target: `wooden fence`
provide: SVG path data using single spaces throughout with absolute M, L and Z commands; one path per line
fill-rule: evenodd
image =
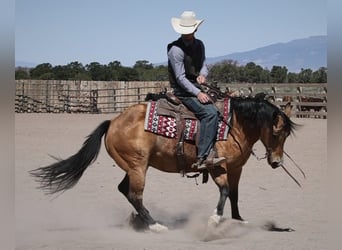
M 144 102 L 145 96 L 149 93 L 158 93 L 166 89 L 170 91 L 168 82 L 136 82 L 114 81 L 76 81 L 34 80 L 16 80 L 15 112 L 22 113 L 38 112 L 43 113 L 47 112 L 52 113 L 119 113 L 133 104 Z M 270 99 L 277 105 L 284 106 L 289 99 L 294 107 L 294 114 L 298 117 L 327 118 L 327 84 L 216 84 L 223 91 L 239 91 L 243 96 L 254 95 L 259 92 L 264 92 L 268 94 Z

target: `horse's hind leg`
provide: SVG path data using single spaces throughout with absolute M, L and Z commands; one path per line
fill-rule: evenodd
M 127 173 L 124 178 L 118 186 L 119 191 L 125 195 L 125 196 L 128 200 L 133 206 L 139 215 L 145 225 L 147 226 L 155 223 L 154 219 L 150 216 L 149 211 L 143 206 L 142 195 L 142 190 L 139 192 L 135 192 L 131 190 L 130 179 Z
M 137 216 L 139 220 L 141 225 L 137 226 L 137 228 L 148 228 L 154 231 L 160 231 L 167 230 L 167 227 L 161 225 L 157 223 L 151 216 L 148 210 L 144 207 L 143 202 L 143 193 L 145 182 L 145 173 L 139 173 L 131 172 L 130 174 L 126 174 L 124 178 L 118 186 L 119 191 L 125 195 L 125 196 L 135 209 L 138 214 Z

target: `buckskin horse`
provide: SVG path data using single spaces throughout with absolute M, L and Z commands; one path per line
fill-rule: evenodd
M 150 166 L 168 173 L 179 173 L 175 151 L 177 140 L 164 137 L 144 130 L 144 123 L 147 106 L 146 102 L 133 105 L 111 120 L 104 121 L 89 135 L 78 152 L 65 160 L 59 159 L 53 164 L 30 171 L 31 175 L 39 182 L 39 187 L 49 194 L 54 194 L 70 189 L 77 183 L 88 166 L 94 162 L 100 150 L 102 137 L 105 136 L 104 143 L 108 153 L 119 167 L 126 173 L 118 188 L 136 210 L 138 216 L 147 229 L 154 231 L 168 230 L 166 226 L 157 223 L 143 204 L 143 195 L 147 170 Z M 238 189 L 242 168 L 252 153 L 252 147 L 260 139 L 266 150 L 267 162 L 273 168 L 283 167 L 284 144 L 286 139 L 296 128 L 296 124 L 289 118 L 290 110 L 290 105 L 283 111 L 262 97 L 231 97 L 232 117 L 230 123 L 230 131 L 226 140 L 215 143 L 218 156 L 226 157 L 226 162 L 219 166 L 208 169 L 209 173 L 219 190 L 219 199 L 214 213 L 210 218 L 218 224 L 222 218 L 226 199 L 229 198 L 231 206 L 231 218 L 243 221 L 238 209 Z M 196 160 L 196 147 L 194 143 L 184 142 L 184 149 L 185 173 L 199 172 L 190 167 Z

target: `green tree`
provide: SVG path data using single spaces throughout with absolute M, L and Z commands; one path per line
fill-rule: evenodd
M 39 79 L 42 80 L 49 80 L 53 79 L 51 80 L 55 79 L 55 77 L 53 73 L 54 72 L 48 72 L 46 73 L 45 73 L 41 75 L 40 75 Z
M 289 72 L 287 77 L 288 79 L 288 83 L 298 83 L 298 74 L 291 72 Z
M 311 82 L 314 83 L 326 83 L 327 81 L 327 69 L 326 67 L 323 67 L 319 68 L 316 72 L 315 70 L 312 74 L 312 77 Z
M 34 68 L 30 70 L 30 73 L 31 79 L 46 79 L 46 77 L 51 77 L 51 79 L 54 79 L 53 71 L 52 69 L 52 65 L 49 63 L 43 63 L 38 65 Z
M 69 73 L 66 66 L 58 65 L 54 67 L 53 66 L 52 72 L 53 70 L 54 78 L 54 79 L 59 80 L 69 80 L 71 77 L 70 71 Z
M 161 66 L 158 66 L 153 69 L 153 73 L 150 80 L 155 81 L 167 81 L 168 79 L 168 67 L 163 65 L 159 65 Z
M 137 70 L 138 69 L 148 70 L 153 69 L 153 65 L 146 60 L 139 60 L 134 64 L 133 68 Z
M 109 67 L 112 69 L 117 69 L 122 67 L 121 62 L 117 61 L 113 61 L 109 63 L 108 66 Z
M 89 74 L 91 78 L 91 80 L 98 81 L 106 81 L 111 79 L 111 72 L 109 68 L 105 65 L 101 65 L 100 63 L 96 62 L 91 62 L 91 63 L 85 66 L 85 67 Z
M 90 80 L 91 78 L 90 76 L 83 65 L 83 64 L 77 61 L 75 61 L 66 65 L 66 69 L 68 72 L 70 78 L 68 79 L 77 80 Z
M 147 61 L 145 60 L 138 60 L 140 61 L 136 61 L 135 66 L 134 64 L 133 68 L 138 74 L 138 80 L 142 81 L 146 81 L 151 79 L 153 74 L 153 65 Z
M 107 65 L 109 72 L 110 76 L 110 80 L 119 80 L 120 75 L 120 71 L 122 68 L 121 62 L 117 61 L 113 61 L 111 62 Z
M 298 81 L 301 83 L 310 83 L 312 78 L 312 73 L 313 73 L 311 69 L 303 69 L 303 67 L 298 75 Z
M 62 80 L 85 80 L 90 79 L 90 78 L 82 64 L 76 61 L 70 63 L 66 65 L 59 65 L 55 66 L 52 70 L 54 74 L 55 79 Z
M 247 82 L 254 83 L 258 83 L 262 82 L 261 79 L 263 69 L 261 66 L 257 65 L 253 62 L 249 62 L 249 64 L 248 62 L 244 68 L 245 72 L 245 73 L 247 80 Z
M 270 76 L 270 72 L 266 67 L 265 69 L 261 69 L 263 70 L 259 73 L 261 74 L 260 78 L 260 82 L 263 83 L 269 83 L 271 78 Z
M 225 60 L 221 62 L 213 65 L 209 70 L 208 80 L 214 82 L 219 82 L 228 83 L 236 81 L 238 79 L 239 75 L 238 69 L 237 62 L 232 60 Z
M 118 80 L 121 81 L 137 81 L 139 80 L 139 76 L 137 71 L 134 69 L 130 67 L 121 67 L 118 73 Z
M 16 80 L 25 79 L 29 79 L 30 77 L 28 70 L 23 68 L 19 68 L 15 70 L 15 78 Z
M 270 73 L 270 79 L 272 83 L 286 83 L 287 81 L 287 69 L 284 65 L 283 67 L 279 66 L 273 66 Z

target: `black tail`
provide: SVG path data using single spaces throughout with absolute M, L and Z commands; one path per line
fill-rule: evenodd
M 102 137 L 107 131 L 111 122 L 110 120 L 106 120 L 101 124 L 88 136 L 81 149 L 75 154 L 64 160 L 55 158 L 59 161 L 46 167 L 43 167 L 30 171 L 30 175 L 34 177 L 36 181 L 40 183 L 39 188 L 43 189 L 48 194 L 53 194 L 59 192 L 64 191 L 71 188 L 77 183 L 88 166 L 93 163 L 96 159 L 100 150 L 101 146 L 101 141 Z

